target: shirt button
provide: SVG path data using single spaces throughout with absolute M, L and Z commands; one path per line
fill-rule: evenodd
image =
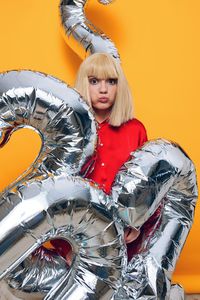
M 103 143 L 100 143 L 100 146 L 103 146 Z
M 105 166 L 105 163 L 101 163 L 101 166 Z

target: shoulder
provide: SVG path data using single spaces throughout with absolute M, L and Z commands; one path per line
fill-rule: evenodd
M 124 126 L 125 127 L 130 128 L 128 127 L 133 128 L 134 128 L 134 129 L 139 131 L 142 132 L 146 132 L 146 129 L 143 123 L 137 119 L 135 118 L 132 119 L 123 124 Z
M 142 122 L 135 118 L 132 119 L 122 124 L 121 126 L 117 127 L 110 126 L 111 130 L 119 135 L 120 134 L 123 136 L 134 136 L 135 139 L 137 139 L 139 144 L 144 143 L 146 140 L 147 142 L 147 134 L 146 129 Z
M 134 119 L 127 121 L 129 122 L 124 123 L 125 129 L 128 134 L 132 136 L 133 135 L 137 143 L 137 147 L 141 147 L 148 139 L 146 129 L 142 122 L 135 118 Z

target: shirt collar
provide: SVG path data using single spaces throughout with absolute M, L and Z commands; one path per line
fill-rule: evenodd
M 99 122 L 97 120 L 98 127 L 100 128 L 104 126 L 109 124 L 109 117 L 104 120 L 105 121 Z

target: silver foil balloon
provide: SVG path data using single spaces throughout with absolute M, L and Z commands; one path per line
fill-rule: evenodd
M 31 126 L 41 135 L 43 146 L 37 159 L 37 169 L 43 172 L 56 172 L 65 169 L 68 174 L 74 174 L 79 172 L 87 157 L 93 153 L 96 142 L 96 128 L 94 118 L 87 105 L 78 92 L 71 88 L 65 83 L 51 76 L 37 72 L 32 71 L 12 71 L 0 74 L 0 94 L 1 98 L 0 109 L 0 119 L 1 133 L 0 137 L 3 143 L 8 139 L 13 130 L 16 130 L 22 126 Z
M 171 286 L 170 295 L 170 299 L 173 300 L 173 299 L 180 300 L 184 300 L 185 298 L 185 294 L 183 289 L 182 286 L 181 286 L 178 284 L 174 284 Z
M 192 162 L 184 151 L 175 143 L 161 139 L 147 143 L 140 149 L 132 153 L 132 159 L 129 160 L 118 174 L 112 190 L 112 199 L 113 203 L 116 207 L 116 212 L 126 225 L 141 229 L 145 222 L 150 219 L 154 212 L 159 209 L 159 215 L 155 224 L 151 229 L 142 231 L 142 239 L 136 241 L 140 244 L 128 265 L 120 293 L 126 299 L 176 299 L 170 296 L 175 293 L 179 294 L 181 299 L 183 292 L 180 287 L 174 288 L 170 293 L 171 283 L 171 279 L 176 263 L 193 222 L 194 212 L 197 196 L 197 186 L 195 168 Z
M 119 54 L 113 42 L 100 30 L 96 27 L 86 18 L 84 8 L 88 0 L 62 0 L 60 4 L 60 12 L 62 27 L 62 32 L 67 44 L 83 59 L 85 58 L 86 54 L 91 54 L 99 52 L 105 52 L 111 54 L 115 58 L 119 60 Z M 103 4 L 108 4 L 112 2 L 112 0 L 100 0 L 99 2 Z
M 168 299 L 170 295 L 170 280 L 174 267 L 192 223 L 197 190 L 195 172 L 192 162 L 179 146 L 171 142 L 159 139 L 145 144 L 142 148 L 133 153 L 133 159 L 126 163 L 118 175 L 110 197 L 106 196 L 101 190 L 93 187 L 83 179 L 66 175 L 65 160 L 58 166 L 47 164 L 44 158 L 49 152 L 40 151 L 44 154 L 32 173 L 23 178 L 11 188 L 4 192 L 1 202 L 0 245 L 1 256 L 0 261 L 2 279 L 6 276 L 10 286 L 15 290 L 17 295 L 24 297 L 23 293 L 40 293 L 41 298 L 50 299 L 105 299 Z M 48 127 L 41 124 L 47 124 L 45 116 L 41 117 L 41 111 L 36 104 L 50 95 L 39 89 L 40 93 L 34 92 L 35 88 L 26 86 L 22 88 L 14 88 L 5 92 L 6 86 L 3 90 L 0 113 L 2 128 L 2 144 L 8 139 L 8 135 L 17 127 L 27 123 L 26 116 L 30 117 L 33 122 L 28 123 L 39 131 L 42 137 Z M 41 261 L 40 256 L 36 255 L 37 263 L 29 255 L 43 243 L 52 238 L 62 238 L 70 241 L 75 255 L 72 267 L 69 270 L 61 258 L 55 255 L 50 255 L 53 264 L 47 263 L 38 271 Z M 139 248 L 128 265 L 126 258 L 121 225 L 141 228 L 161 205 L 159 223 L 147 236 L 143 231 L 144 238 Z M 70 167 L 71 173 L 76 174 L 77 167 Z M 62 131 L 68 126 L 72 126 L 70 122 L 65 122 Z M 39 78 L 45 75 L 29 73 Z M 59 146 L 59 138 L 53 146 Z M 14 77 L 18 78 L 18 73 L 14 72 Z M 24 103 L 19 110 L 19 102 Z M 44 160 L 46 167 L 41 167 Z M 176 293 L 180 293 L 180 289 L 176 289 Z M 74 138 L 70 131 L 70 138 Z M 62 106 L 65 112 L 67 107 Z M 74 160 L 70 165 L 74 166 Z
M 105 299 L 178 299 L 184 299 L 184 293 L 181 287 L 177 285 L 171 287 L 171 276 L 187 235 L 192 224 L 194 210 L 197 194 L 197 189 L 194 165 L 181 148 L 177 144 L 161 139 L 147 143 L 140 149 L 133 153 L 133 159 L 126 163 L 118 175 L 112 191 L 111 198 L 100 197 L 101 201 L 101 205 L 105 205 L 110 212 L 115 222 L 119 223 L 123 222 L 125 226 L 140 227 L 142 240 L 137 240 L 139 247 L 127 266 L 125 258 L 122 268 L 122 275 L 118 283 L 119 284 L 113 296 L 107 294 Z M 49 299 L 64 299 L 67 294 L 66 284 L 58 285 L 57 295 L 52 289 L 49 294 Z M 156 226 L 151 227 L 151 231 L 142 231 L 142 228 L 160 207 L 159 216 Z M 103 299 L 103 295 L 94 294 L 97 299 Z M 101 191 L 95 190 L 98 194 Z
M 85 160 L 94 151 L 96 136 L 96 129 L 93 117 L 88 107 L 83 101 L 78 93 L 59 80 L 43 74 L 29 71 L 12 71 L 0 75 L 0 105 L 1 147 L 5 144 L 13 131 L 23 127 L 33 128 L 40 134 L 42 142 L 41 150 L 29 173 L 24 175 L 3 192 L 1 196 L 0 217 L 0 279 L 7 277 L 9 284 L 15 292 L 40 293 L 42 298 L 54 286 L 54 291 L 46 299 L 60 299 L 63 291 L 67 291 L 64 297 L 72 298 L 77 294 L 76 299 L 85 299 L 89 295 L 97 295 L 110 298 L 116 289 L 121 279 L 125 248 L 123 244 L 121 225 L 113 221 L 112 215 L 106 207 L 106 195 L 81 178 L 75 176 L 80 169 Z M 73 267 L 69 270 L 61 258 L 55 255 L 51 255 L 52 265 L 46 260 L 44 265 L 40 257 L 41 253 L 36 251 L 46 240 L 60 238 L 70 241 L 75 255 Z M 22 299 L 28 299 L 25 294 Z M 55 287 L 59 282 L 59 288 Z
M 43 74 L 29 71 L 14 71 L 0 75 L 0 112 L 1 146 L 5 144 L 14 130 L 23 127 L 31 127 L 40 134 L 42 142 L 41 150 L 29 173 L 24 175 L 4 191 L 1 198 L 0 215 L 0 279 L 4 278 L 18 299 L 46 299 L 51 300 L 80 299 L 110 299 L 114 300 L 129 299 L 147 300 L 160 299 L 184 299 L 183 289 L 177 285 L 171 287 L 171 276 L 193 220 L 197 189 L 194 165 L 185 153 L 177 144 L 161 139 L 147 143 L 140 149 L 133 153 L 133 158 L 127 162 L 118 174 L 110 197 L 86 180 L 77 176 L 86 159 L 93 153 L 96 142 L 96 129 L 94 119 L 87 106 L 78 93 L 59 80 Z M 73 42 L 79 55 L 84 56 L 79 43 L 90 53 L 107 52 L 119 60 L 119 55 L 113 43 L 87 20 L 84 13 L 85 0 L 63 0 L 60 6 L 63 29 L 67 41 L 74 50 Z M 69 241 L 75 254 L 71 268 L 67 267 L 63 258 L 56 253 L 40 247 L 46 240 L 59 238 Z M 126 250 L 123 239 L 123 229 L 127 225 L 141 230 L 141 234 L 135 242 L 135 252 L 128 264 Z M 156 213 L 155 223 L 149 230 L 145 230 L 147 224 Z M 109 4 L 110 0 L 100 0 L 104 4 Z
M 16 201 L 1 222 L 1 251 L 3 252 L 1 258 L 1 277 L 8 275 L 8 281 L 11 287 L 16 290 L 15 294 L 20 296 L 24 295 L 16 291 L 21 290 L 29 293 L 40 292 L 43 297 L 50 290 L 49 295 L 44 299 L 63 299 L 63 294 L 65 299 L 86 299 L 91 296 L 98 295 L 101 297 L 111 298 L 122 277 L 122 269 L 124 258 L 124 249 L 119 226 L 119 231 L 113 220 L 112 216 L 100 202 L 100 192 L 90 187 L 90 185 L 80 178 L 70 178 L 65 175 L 60 175 L 41 180 L 36 179 L 32 182 L 21 183 L 19 190 L 17 187 L 16 193 L 12 192 L 12 196 L 9 194 L 4 196 L 5 201 L 10 202 L 13 195 Z M 60 258 L 55 258 L 55 262 L 49 265 L 45 264 L 45 268 L 39 270 L 39 264 L 33 264 L 27 260 L 23 263 L 24 259 L 28 257 L 35 249 L 47 240 L 57 238 L 67 239 L 71 243 L 75 256 L 70 272 L 64 264 L 56 261 Z M 54 260 L 54 256 L 52 254 L 50 259 Z M 23 300 L 28 297 L 24 296 Z

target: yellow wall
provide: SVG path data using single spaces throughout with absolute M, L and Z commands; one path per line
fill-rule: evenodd
M 121 55 L 123 66 L 133 92 L 136 115 L 146 126 L 149 138 L 163 137 L 176 141 L 185 149 L 196 165 L 198 172 L 200 161 L 198 156 L 200 143 L 200 103 L 200 78 L 199 74 L 200 66 L 200 44 L 199 40 L 200 22 L 199 16 L 200 6 L 200 0 L 115 0 L 113 4 L 106 6 L 101 5 L 95 0 L 89 0 L 87 8 L 87 17 L 105 32 L 116 44 Z M 0 71 L 15 69 L 28 69 L 41 71 L 55 76 L 73 85 L 76 72 L 81 61 L 78 56 L 71 51 L 65 43 L 60 32 L 60 22 L 58 14 L 58 0 L 9 0 L 0 0 Z M 15 133 L 9 144 L 0 151 L 0 189 L 4 187 L 25 170 L 37 154 L 40 143 L 39 138 L 26 130 Z M 177 266 L 174 280 L 179 280 L 188 292 L 200 292 L 200 240 L 199 236 L 200 224 L 200 208 L 197 204 L 195 222 Z

